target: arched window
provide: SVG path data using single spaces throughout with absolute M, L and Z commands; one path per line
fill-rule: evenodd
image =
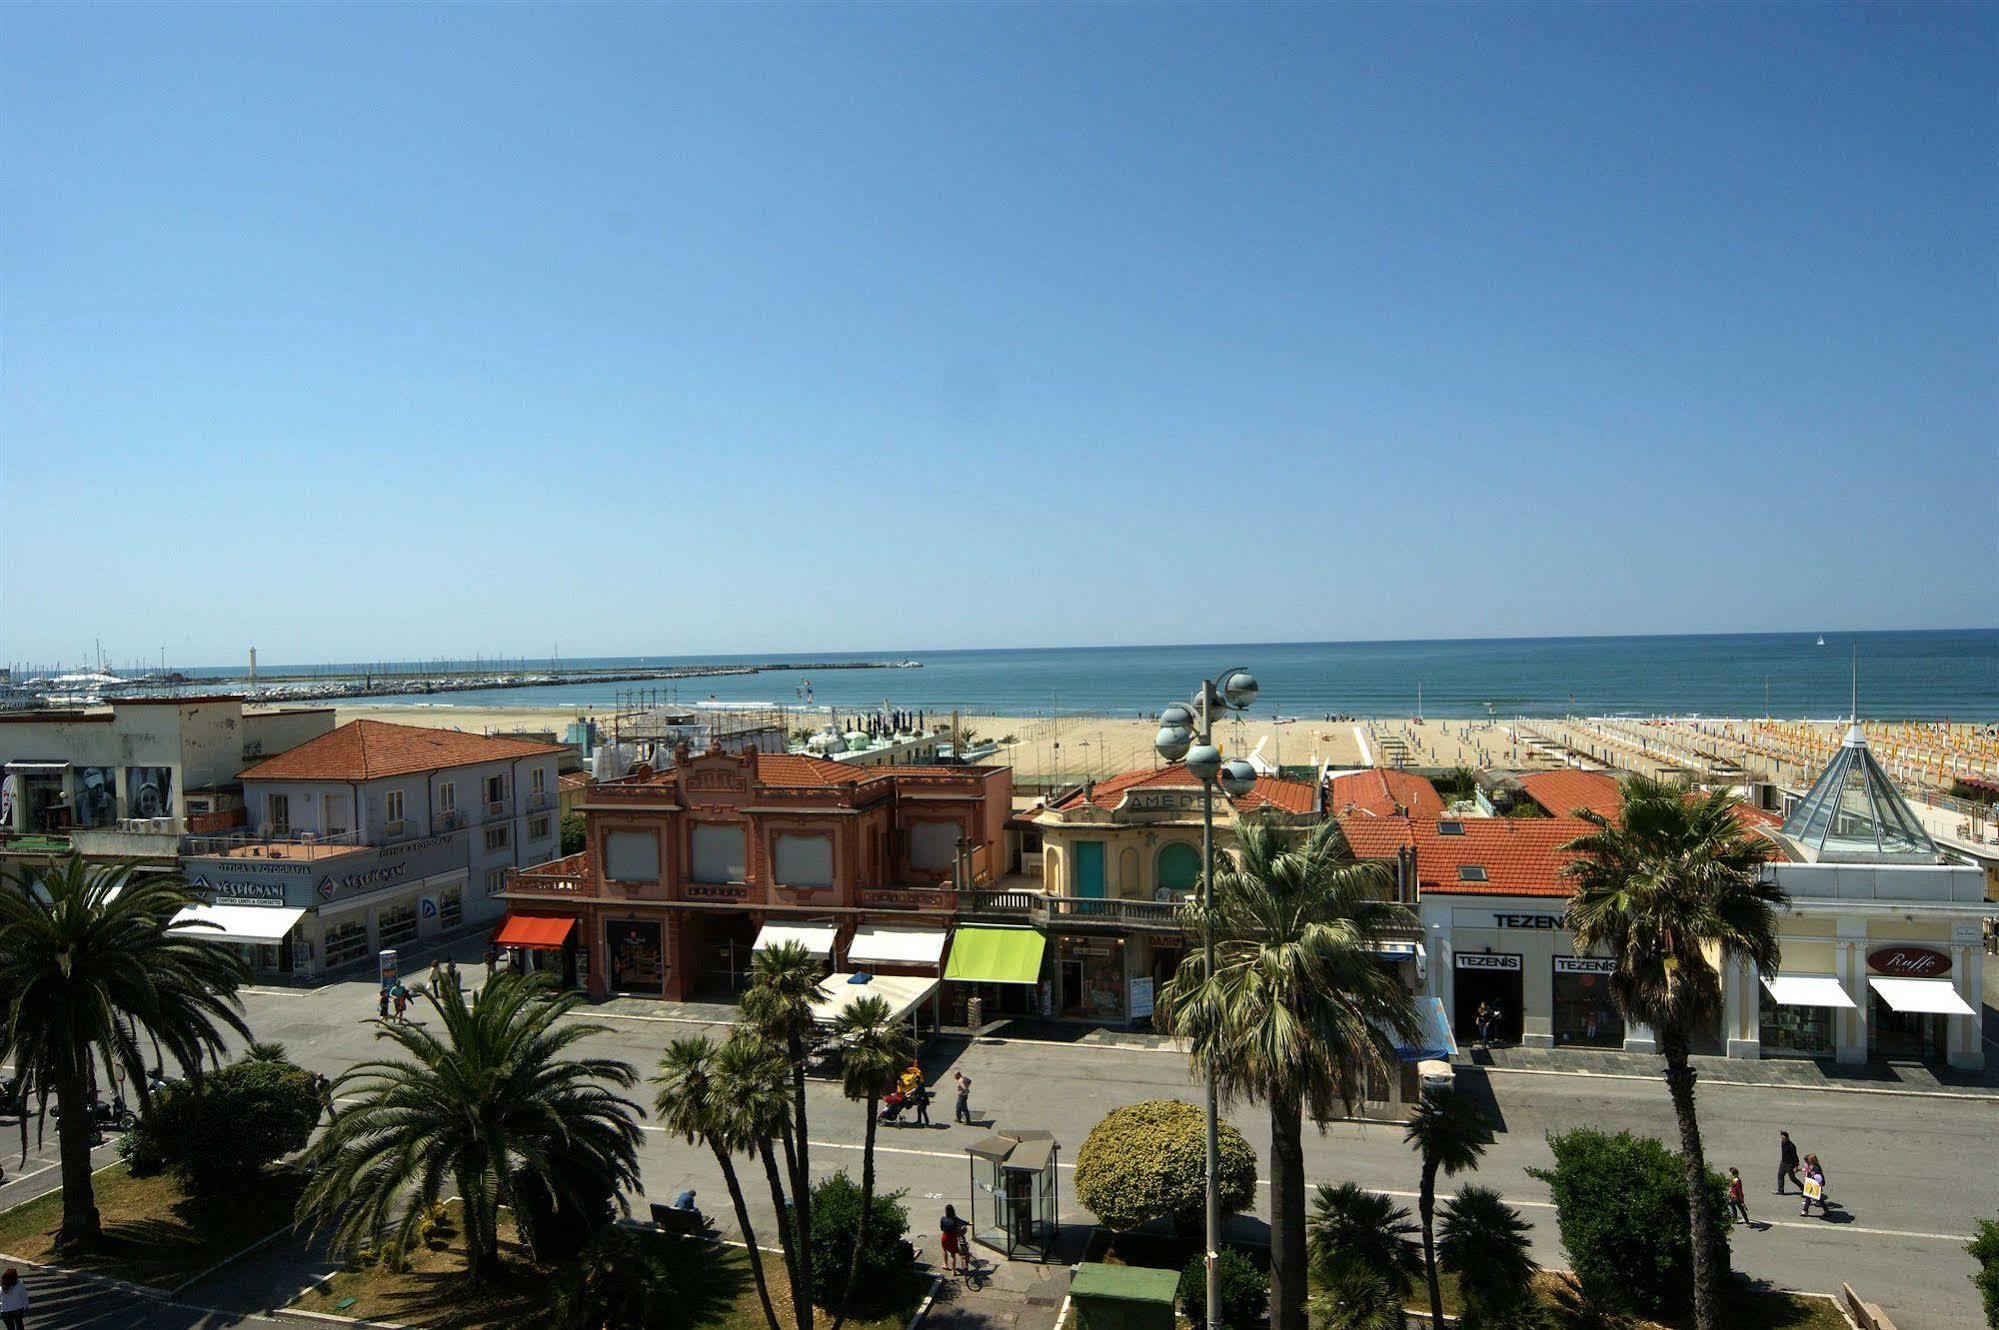
M 1157 882 L 1160 889 L 1178 892 L 1191 892 L 1197 887 L 1201 870 L 1200 854 L 1197 848 L 1184 842 L 1172 842 L 1162 847 L 1157 858 Z

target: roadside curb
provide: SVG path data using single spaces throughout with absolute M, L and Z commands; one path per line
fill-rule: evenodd
M 1712 1079 L 1703 1076 L 1698 1079 L 1701 1089 L 1735 1088 L 1923 1098 L 1950 1101 L 1989 1102 L 1999 1101 L 1999 1091 L 1956 1091 L 1832 1085 L 1822 1085 Z M 1474 1063 L 1469 1065 L 1485 1073 L 1559 1077 L 1568 1077 L 1662 1083 L 1661 1076 L 1621 1072 L 1506 1067 Z
M 248 1254 L 270 1243 L 281 1236 L 296 1231 L 292 1225 L 287 1224 L 261 1237 L 168 1290 L 166 1296 L 177 1297 L 186 1290 Z
M 165 1290 L 46 1261 L 36 1261 L 0 1252 L 0 1260 L 12 1265 L 55 1272 L 64 1276 L 103 1285 L 136 1297 L 157 1301 L 165 1301 L 170 1296 Z
M 265 1310 L 262 1315 L 278 1318 L 295 1317 L 323 1323 L 362 1327 L 368 1330 L 416 1330 L 416 1328 L 397 1323 L 378 1321 L 347 1317 L 333 1314 L 286 1307 Z
M 929 1290 L 906 1324 L 903 1330 L 915 1330 L 925 1319 L 942 1287 L 943 1281 L 941 1277 L 933 1275 Z

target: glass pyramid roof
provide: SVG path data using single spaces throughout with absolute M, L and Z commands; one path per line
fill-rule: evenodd
M 1816 859 L 1858 861 L 1936 856 L 1938 852 L 1933 840 L 1873 756 L 1857 723 L 1849 731 L 1841 748 L 1802 801 L 1793 810 L 1780 830 Z

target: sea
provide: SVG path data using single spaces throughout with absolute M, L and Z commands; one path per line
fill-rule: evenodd
M 1233 667 L 1248 668 L 1262 684 L 1254 714 L 1300 719 L 1336 715 L 1437 717 L 1603 715 L 1842 717 L 1850 710 L 1857 661 L 1859 711 L 1872 718 L 1989 721 L 1999 719 L 1999 628 L 1823 634 L 1758 634 L 1582 637 L 932 651 L 905 649 L 839 654 L 585 658 L 554 662 L 565 667 L 632 668 L 763 663 L 915 660 L 921 667 L 785 671 L 643 683 L 590 683 L 367 698 L 374 704 L 609 709 L 641 690 L 662 701 L 776 705 L 857 710 L 882 707 L 998 714 L 1153 714 L 1170 702 L 1189 699 L 1201 680 Z M 354 672 L 353 665 L 266 668 L 334 675 Z M 210 676 L 241 674 L 238 668 L 199 671 Z M 542 669 L 552 662 L 528 660 L 523 668 Z

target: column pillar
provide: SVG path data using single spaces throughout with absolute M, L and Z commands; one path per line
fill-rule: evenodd
M 1724 965 L 1724 1010 L 1723 1023 L 1726 1055 L 1731 1058 L 1760 1059 L 1760 978 L 1746 958 L 1731 955 Z
M 1836 974 L 1854 1008 L 1837 1013 L 1835 1021 L 1836 1061 L 1842 1064 L 1860 1064 L 1867 1060 L 1869 1043 L 1868 1018 L 1871 990 L 1867 982 L 1866 947 L 1866 920 L 1842 916 L 1837 922 L 1837 939 L 1835 945 Z
M 1947 1060 L 1953 1068 L 1982 1070 L 1986 1065 L 1982 1034 L 1983 1013 L 1982 972 L 1983 948 L 1977 936 L 1979 925 L 1954 925 L 1952 946 L 1948 949 L 1952 962 L 1952 980 L 1956 992 L 1977 1014 L 1970 1017 L 1954 1016 L 1947 1018 Z

